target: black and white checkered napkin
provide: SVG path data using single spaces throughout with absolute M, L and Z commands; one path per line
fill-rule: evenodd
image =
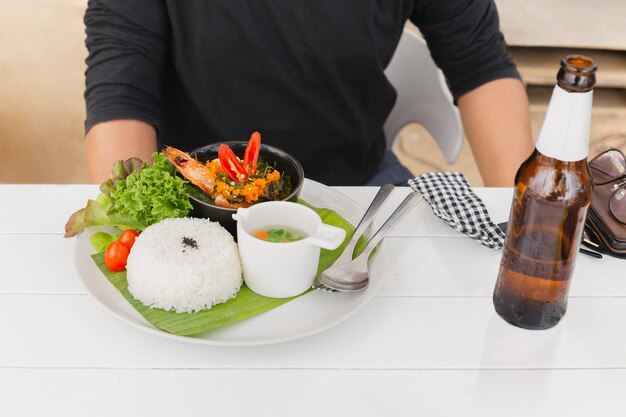
M 478 241 L 482 244 L 493 249 L 502 249 L 505 235 L 499 227 L 491 221 L 487 210 L 481 199 L 474 193 L 464 175 L 458 172 L 450 172 L 446 173 L 430 172 L 408 181 L 411 188 L 419 192 L 430 205 L 435 215 L 456 230 L 461 232 Z

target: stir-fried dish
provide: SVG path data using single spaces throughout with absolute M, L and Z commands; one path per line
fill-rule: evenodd
M 284 175 L 273 166 L 259 159 L 261 136 L 259 132 L 254 132 L 249 141 L 242 160 L 236 156 L 230 147 L 224 144 L 220 145 L 218 149 L 218 158 L 202 163 L 191 157 L 186 153 L 168 146 L 163 152 L 183 176 L 194 185 L 203 191 L 216 205 L 230 208 L 247 207 L 258 202 L 284 199 L 291 191 L 290 177 Z

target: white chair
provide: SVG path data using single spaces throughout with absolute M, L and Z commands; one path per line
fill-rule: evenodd
M 423 39 L 405 29 L 393 58 L 385 71 L 387 77 L 397 91 L 398 95 L 395 105 L 384 126 L 384 130 L 387 140 L 387 146 L 394 151 L 399 131 L 408 124 L 415 122 L 424 126 L 434 138 L 444 155 L 447 162 L 451 164 L 457 159 L 463 142 L 463 132 L 459 112 L 453 102 L 452 96 L 447 86 L 442 72 L 436 66 Z

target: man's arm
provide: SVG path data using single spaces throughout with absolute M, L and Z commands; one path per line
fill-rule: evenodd
M 461 115 L 466 134 L 485 185 L 492 187 L 513 187 L 515 174 L 521 163 L 531 154 L 533 147 L 528 106 L 528 100 L 523 85 L 519 80 L 511 78 L 502 78 L 487 83 L 459 97 L 457 102 Z
M 415 9 L 411 19 L 419 28 L 426 40 L 434 60 L 444 73 L 451 91 L 460 109 L 466 133 L 485 184 L 489 186 L 512 186 L 514 174 L 522 161 L 532 150 L 527 98 L 514 62 L 508 53 L 503 36 L 499 29 L 499 18 L 494 0 L 420 0 L 415 3 Z
M 134 156 L 146 160 L 150 160 L 152 153 L 157 150 L 156 132 L 154 127 L 148 123 L 136 120 L 112 120 L 94 125 L 86 135 L 87 157 L 91 180 L 96 183 L 101 183 L 110 178 L 111 168 L 114 162 L 121 159 L 127 159 Z
M 86 132 L 87 157 L 91 179 L 95 182 L 102 182 L 109 178 L 112 162 L 134 156 L 147 160 L 156 149 L 156 132 L 159 122 L 160 94 L 162 85 L 162 76 L 169 54 L 169 27 L 167 11 L 162 0 L 89 0 L 84 19 L 86 28 L 86 45 L 88 49 L 85 98 L 87 107 Z

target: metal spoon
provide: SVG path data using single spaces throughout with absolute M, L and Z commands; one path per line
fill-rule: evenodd
M 369 241 L 366 247 L 360 255 L 353 260 L 349 262 L 341 264 L 334 264 L 320 274 L 320 283 L 334 290 L 350 292 L 363 290 L 369 285 L 369 277 L 367 261 L 370 254 L 377 245 L 422 199 L 422 195 L 413 191 L 404 200 Z

